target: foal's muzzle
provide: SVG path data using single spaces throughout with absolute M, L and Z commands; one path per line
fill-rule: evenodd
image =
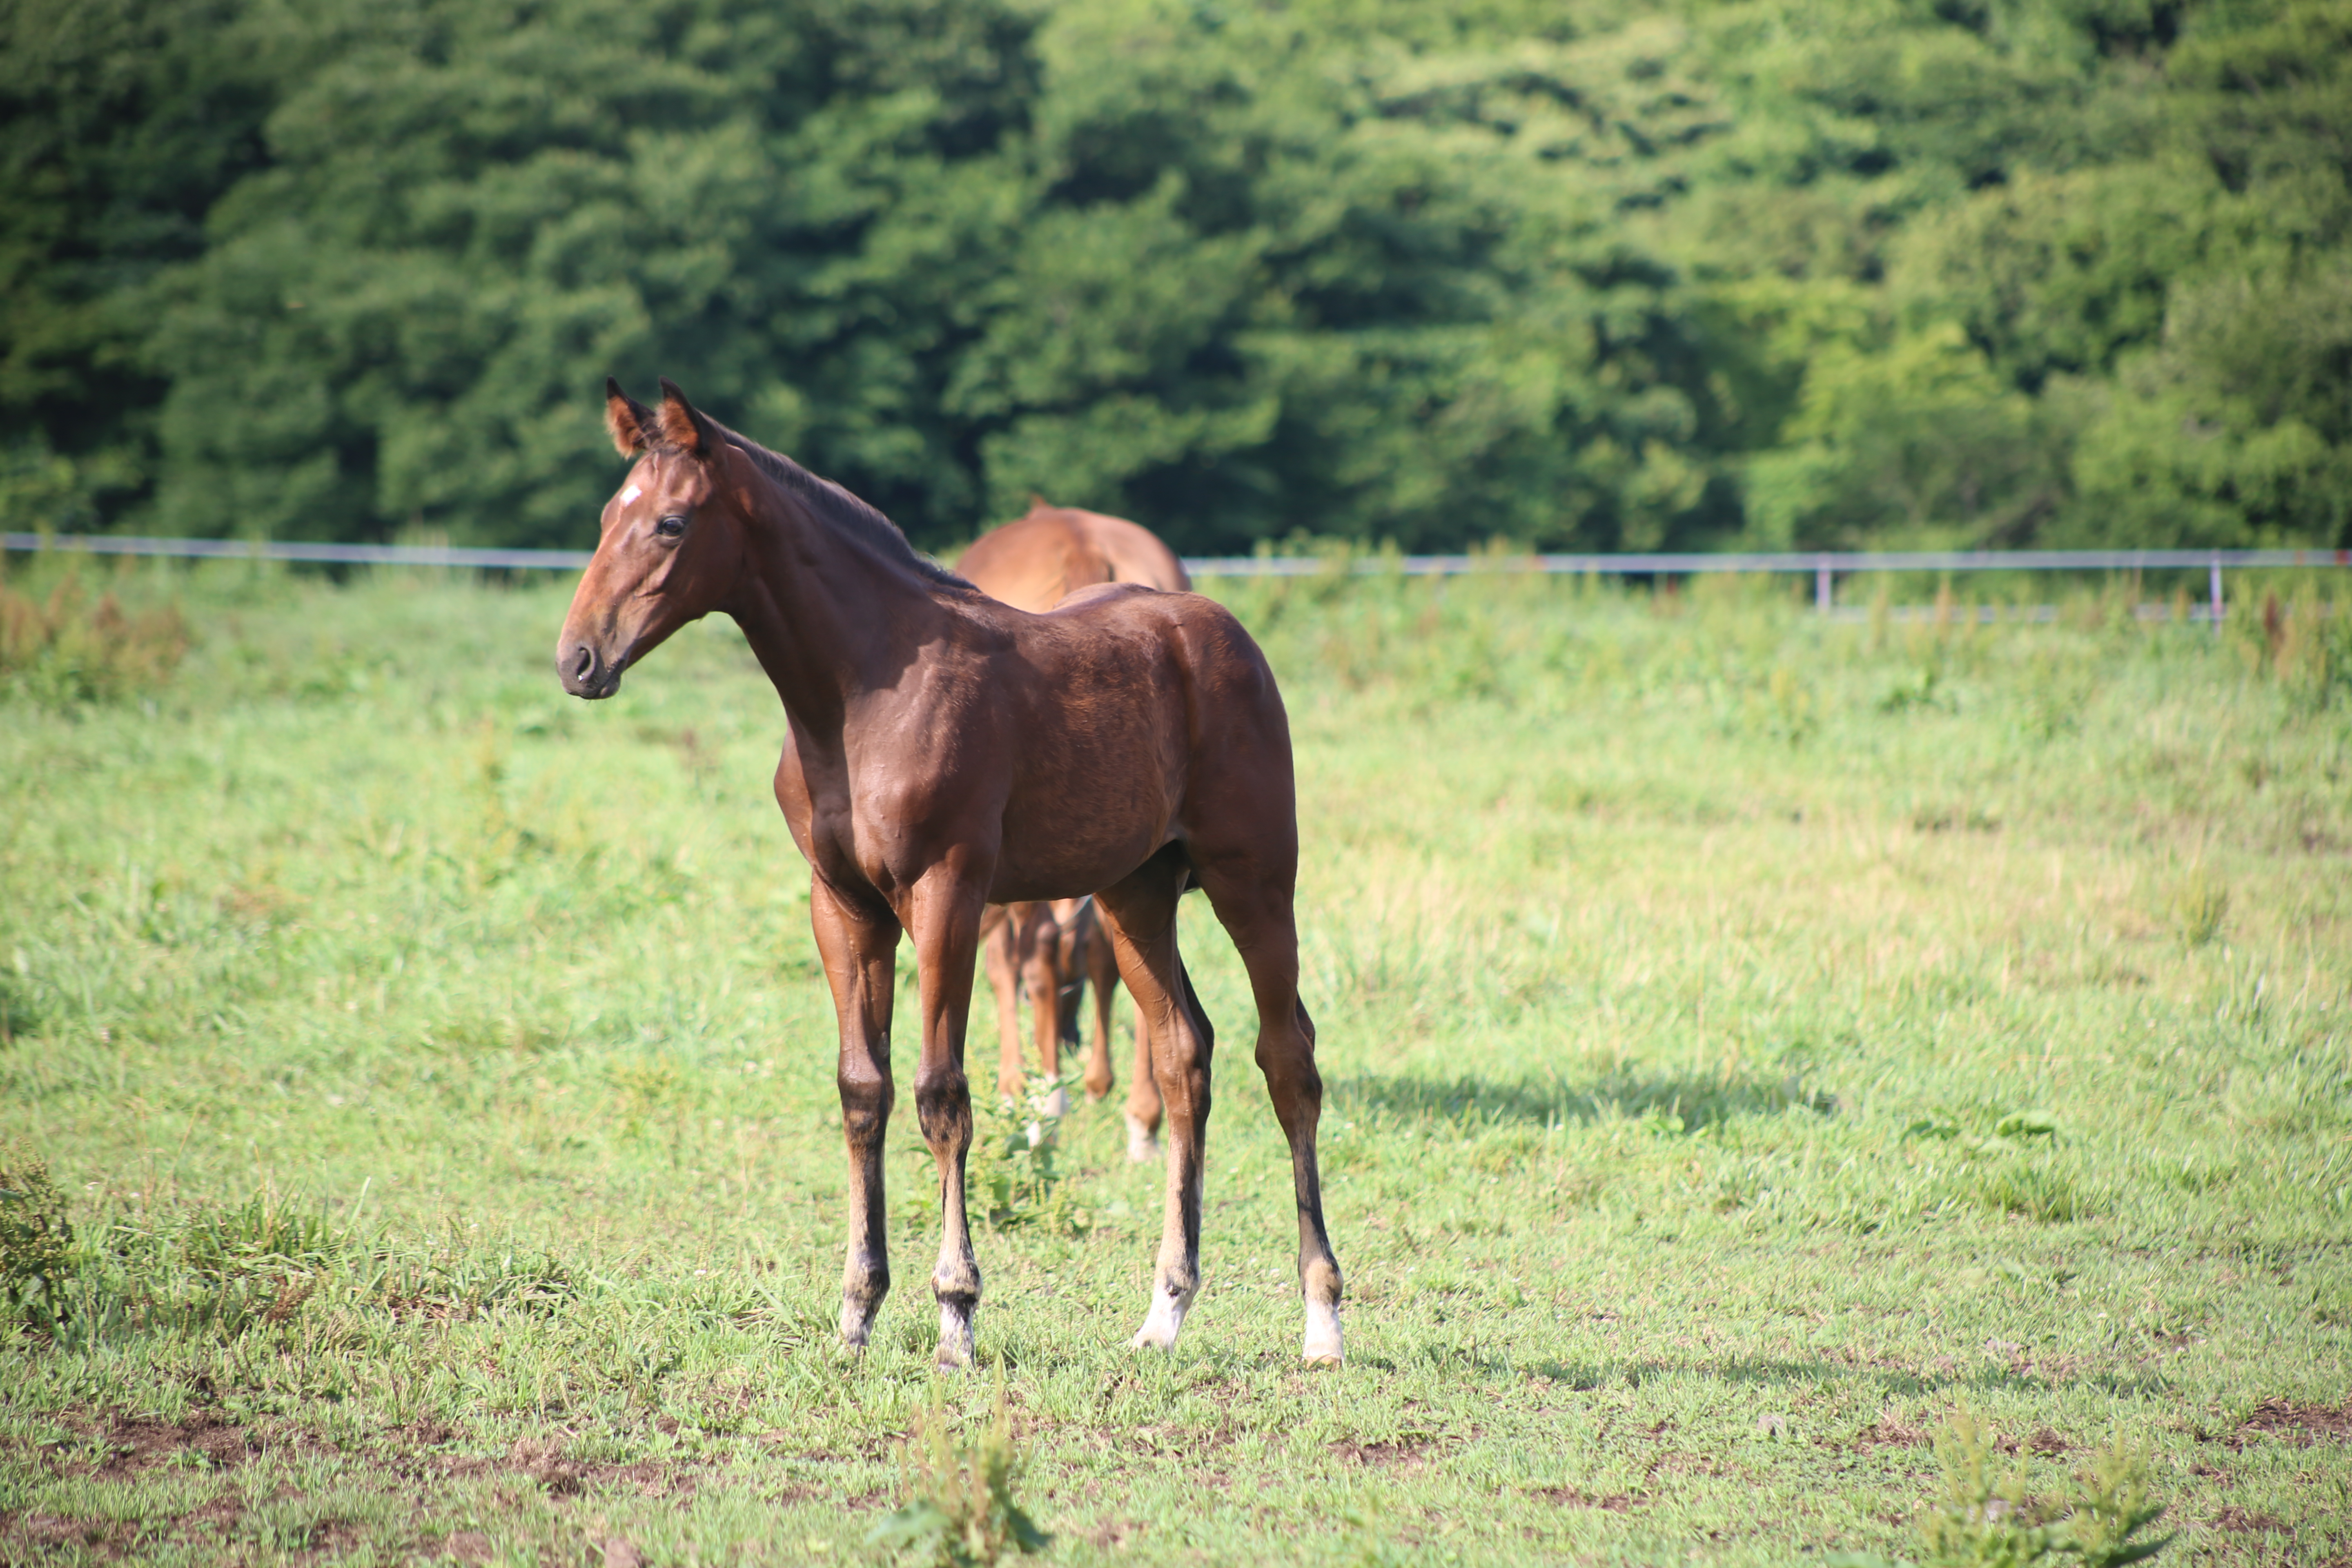
M 564 643 L 559 649 L 557 663 L 560 676 L 566 692 L 583 699 L 599 700 L 612 696 L 618 689 L 625 660 L 606 663 L 600 652 L 591 645 L 583 641 Z

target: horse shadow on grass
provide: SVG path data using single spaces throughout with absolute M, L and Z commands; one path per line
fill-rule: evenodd
M 1795 1075 L 1776 1081 L 1745 1072 L 1710 1074 L 1620 1068 L 1581 1081 L 1557 1075 L 1523 1074 L 1515 1079 L 1355 1073 L 1326 1079 L 1326 1107 L 1348 1114 L 1407 1122 L 1445 1122 L 1468 1129 L 1512 1126 L 1549 1127 L 1620 1120 L 1644 1121 L 1664 1131 L 1691 1131 L 1742 1115 L 1774 1114 L 1796 1106 L 1824 1115 L 1837 1109 L 1834 1099 L 1811 1089 Z

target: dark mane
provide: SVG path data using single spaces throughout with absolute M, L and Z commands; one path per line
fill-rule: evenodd
M 704 416 L 705 420 L 748 457 L 762 472 L 803 499 L 820 518 L 876 548 L 887 558 L 907 564 L 927 579 L 942 585 L 970 588 L 971 584 L 913 546 L 900 529 L 877 510 L 836 483 L 811 472 L 793 460 Z

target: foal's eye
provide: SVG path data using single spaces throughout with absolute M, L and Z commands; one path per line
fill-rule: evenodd
M 657 535 L 666 539 L 675 539 L 682 535 L 687 527 L 687 520 L 683 515 L 673 514 L 661 517 L 656 524 L 655 531 Z

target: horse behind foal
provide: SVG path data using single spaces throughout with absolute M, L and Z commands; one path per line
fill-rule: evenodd
M 895 1089 L 889 1047 L 897 943 L 904 931 L 916 945 L 922 1036 L 914 1100 L 938 1177 L 943 1235 L 933 1275 L 942 1366 L 969 1365 L 982 1282 L 970 1236 L 963 1171 L 973 1129 L 962 1048 L 984 905 L 1094 895 L 1122 978 L 1150 1025 L 1152 1072 L 1165 1106 L 1168 1148 L 1162 1236 L 1139 1347 L 1172 1348 L 1200 1284 L 1199 1238 L 1213 1035 L 1177 952 L 1176 901 L 1196 883 L 1240 951 L 1259 1016 L 1255 1055 L 1292 1153 L 1307 1359 L 1339 1360 L 1341 1279 L 1323 1223 L 1315 1142 L 1321 1100 L 1311 1020 L 1297 995 L 1296 787 L 1285 710 L 1265 658 L 1236 620 L 1210 599 L 1112 586 L 1040 616 L 998 603 L 917 554 L 889 521 L 844 490 L 705 417 L 667 382 L 658 413 L 607 385 L 607 424 L 632 468 L 602 513 L 602 535 L 564 622 L 556 662 L 567 691 L 599 700 L 679 626 L 717 609 L 734 617 L 778 692 L 789 723 L 774 794 L 812 872 L 810 914 L 840 1024 L 839 1086 L 851 1174 L 841 1331 L 863 1347 L 889 1286 L 882 1153 Z
M 1000 1033 L 999 1093 L 1013 1098 L 1024 1088 L 1017 998 L 1024 984 L 1031 1002 L 1040 1069 L 1057 1079 L 1061 1040 L 1075 1037 L 1076 990 L 1092 981 L 1096 1026 L 1082 1079 L 1091 1100 L 1102 1100 L 1115 1084 L 1109 1045 L 1115 963 L 1088 899 L 992 906 L 982 922 L 983 963 L 995 996 Z M 1168 592 L 1188 592 L 1192 584 L 1181 561 L 1154 533 L 1128 520 L 1076 509 L 1052 507 L 1036 498 L 1028 514 L 985 533 L 961 554 L 956 568 L 975 587 L 1016 608 L 1040 613 L 1052 609 L 1075 591 L 1125 581 Z M 1151 1076 L 1148 1028 L 1139 1009 L 1133 1069 L 1125 1113 L 1130 1161 L 1155 1158 L 1162 1106 Z

